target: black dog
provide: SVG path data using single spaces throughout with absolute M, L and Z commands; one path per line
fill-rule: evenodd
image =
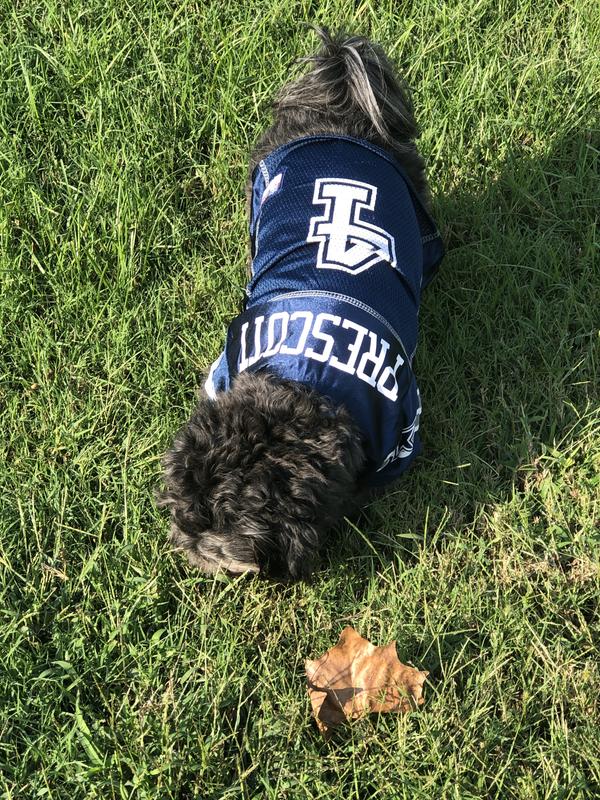
M 421 289 L 432 277 L 444 253 L 440 237 L 427 211 L 428 193 L 423 161 L 416 148 L 417 128 L 409 95 L 382 51 L 362 36 L 332 36 L 320 29 L 322 45 L 308 73 L 284 87 L 275 104 L 273 124 L 260 139 L 251 158 L 248 192 L 252 262 L 245 309 L 230 325 L 224 352 L 210 370 L 204 396 L 164 459 L 166 490 L 159 495 L 159 504 L 171 511 L 171 541 L 202 571 L 257 572 L 273 577 L 296 579 L 310 575 L 327 532 L 354 509 L 368 490 L 396 480 L 418 452 L 420 397 L 412 370 Z

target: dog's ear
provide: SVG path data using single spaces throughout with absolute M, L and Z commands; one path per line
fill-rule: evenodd
M 212 506 L 208 498 L 212 488 L 219 483 L 225 468 L 227 446 L 223 439 L 223 426 L 217 404 L 205 396 L 199 399 L 197 406 L 188 422 L 178 431 L 171 446 L 163 458 L 165 490 L 157 493 L 156 498 L 159 507 L 167 508 L 185 531 L 200 530 L 214 526 Z
M 356 480 L 365 465 L 366 457 L 362 437 L 350 414 L 342 406 L 335 410 L 335 433 L 337 441 L 339 464 L 344 473 Z

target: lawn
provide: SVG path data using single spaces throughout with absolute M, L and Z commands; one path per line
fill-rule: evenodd
M 106 798 L 322 800 L 518 798 L 522 800 L 593 798 L 600 792 L 600 618 L 600 283 L 598 258 L 600 51 L 600 7 L 595 0 L 423 0 L 416 2 L 129 0 L 0 0 L 0 779 L 4 800 Z M 449 250 L 440 273 L 423 298 L 417 371 L 424 403 L 422 422 L 424 455 L 398 486 L 334 536 L 314 581 L 282 588 L 262 580 L 200 577 L 168 550 L 166 520 L 153 503 L 162 453 L 192 406 L 202 374 L 220 350 L 227 323 L 240 308 L 246 269 L 245 172 L 249 148 L 268 121 L 269 100 L 315 43 L 305 20 L 366 33 L 385 45 L 413 88 L 438 219 Z M 430 672 L 422 711 L 360 720 L 325 744 L 311 722 L 302 663 L 323 653 L 348 623 L 377 645 L 396 639 L 401 660 Z

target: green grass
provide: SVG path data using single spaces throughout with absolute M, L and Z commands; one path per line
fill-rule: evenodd
M 595 1 L 472 0 L 407 2 L 116 0 L 0 0 L 0 572 L 0 793 L 7 800 L 26 798 L 265 798 L 269 799 L 594 798 L 599 789 L 600 385 L 598 236 L 599 174 L 600 9 Z M 266 123 L 269 99 L 315 41 L 300 21 L 342 22 L 383 42 L 413 85 L 438 217 L 449 247 L 443 270 L 424 298 L 418 370 L 424 403 L 424 455 L 398 488 L 370 507 L 360 529 L 341 530 L 312 584 L 282 588 L 258 581 L 203 578 L 167 550 L 166 521 L 152 504 L 161 454 L 192 405 L 199 376 L 217 354 L 243 292 L 246 253 L 243 190 L 248 149 Z M 422 712 L 360 721 L 325 746 L 310 721 L 302 664 L 331 646 L 347 623 L 379 645 L 397 638 L 400 658 L 431 672 Z

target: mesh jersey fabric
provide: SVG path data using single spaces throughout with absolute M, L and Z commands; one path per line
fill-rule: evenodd
M 398 478 L 421 450 L 418 432 L 421 409 L 420 395 L 412 369 L 418 331 L 418 314 L 421 292 L 436 273 L 445 251 L 438 229 L 399 164 L 389 153 L 366 141 L 341 136 L 325 135 L 296 139 L 268 154 L 253 174 L 250 223 L 252 264 L 244 311 L 229 325 L 224 351 L 211 368 L 205 387 L 209 397 L 228 390 L 239 372 L 265 370 L 286 379 L 300 381 L 349 411 L 362 433 L 367 461 L 363 480 L 376 487 Z

